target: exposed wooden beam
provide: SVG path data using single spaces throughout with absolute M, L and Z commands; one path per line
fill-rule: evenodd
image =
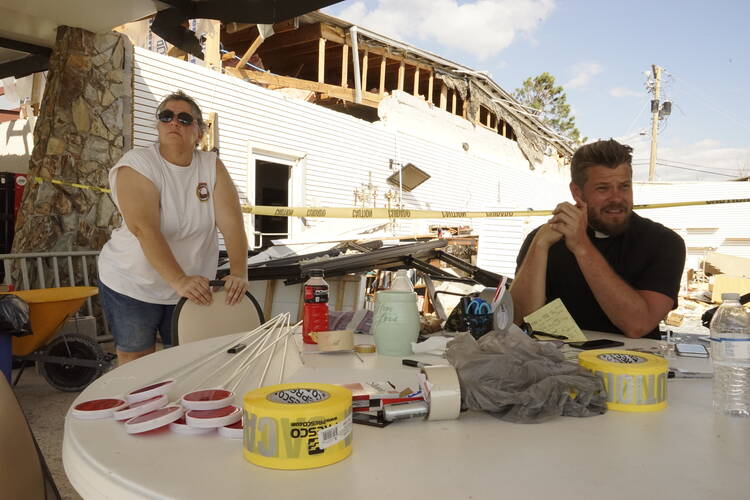
M 42 97 L 42 73 L 34 73 L 32 80 L 32 87 L 30 103 L 34 117 L 35 116 L 39 115 Z
M 433 99 L 434 76 L 434 73 L 431 69 L 429 74 L 428 81 L 428 94 L 427 101 L 432 103 Z
M 346 32 L 342 28 L 322 23 L 320 25 L 320 36 L 325 39 L 332 42 L 339 44 L 346 44 L 347 42 Z
M 261 44 L 263 43 L 264 39 L 261 35 L 258 35 L 251 45 L 245 52 L 236 66 L 240 68 L 244 68 L 246 64 Z
M 221 23 L 217 20 L 207 20 L 210 26 L 210 30 L 206 33 L 206 37 L 204 53 L 204 65 L 214 70 L 221 71 L 222 66 L 220 48 Z
M 386 57 L 382 56 L 381 57 L 380 69 L 379 82 L 379 95 L 383 96 L 385 93 L 385 88 L 386 66 Z
M 231 34 L 251 28 L 257 25 L 250 23 L 244 23 L 230 22 L 225 25 L 225 29 L 226 33 Z
M 405 68 L 405 62 L 402 60 L 399 65 L 398 76 L 398 81 L 397 88 L 399 91 L 403 91 L 404 86 Z
M 326 40 L 320 37 L 318 47 L 318 83 L 325 83 L 325 50 Z
M 445 110 L 447 110 L 448 88 L 447 85 L 443 82 L 441 80 L 440 98 L 439 105 L 440 109 Z
M 265 318 L 270 318 L 272 313 L 273 299 L 274 299 L 277 280 L 266 280 L 266 291 L 264 300 L 263 313 Z
M 413 95 L 415 96 L 419 96 L 419 83 L 420 71 L 419 66 L 415 67 L 414 75 L 413 90 Z
M 320 24 L 302 26 L 298 29 L 283 33 L 279 33 L 269 38 L 264 44 L 264 50 L 268 51 L 287 48 L 293 46 L 313 42 L 315 42 L 323 36 L 321 34 L 322 30 Z
M 341 87 L 346 88 L 348 87 L 348 54 L 349 46 L 345 44 L 342 47 L 342 62 L 341 83 Z
M 246 80 L 271 86 L 293 88 L 310 91 L 324 93 L 337 98 L 346 100 L 351 102 L 355 102 L 355 93 L 354 89 L 348 88 L 345 89 L 340 86 L 316 82 L 285 76 L 274 75 L 270 73 L 246 69 L 240 69 L 228 67 L 225 70 L 227 74 Z M 362 96 L 362 104 L 376 108 L 382 98 L 377 94 L 363 91 Z
M 363 56 L 361 72 L 362 72 L 361 81 L 361 90 L 367 90 L 367 85 L 368 65 L 369 55 L 367 50 L 365 50 Z

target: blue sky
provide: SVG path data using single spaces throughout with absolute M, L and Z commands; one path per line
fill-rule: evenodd
M 525 78 L 549 71 L 565 88 L 580 131 L 590 138 L 618 138 L 636 147 L 635 180 L 646 180 L 649 139 L 638 132 L 650 130 L 649 96 L 645 90 L 646 72 L 655 64 L 665 68 L 664 91 L 674 104 L 671 117 L 661 127 L 656 180 L 720 180 L 738 176 L 750 176 L 750 95 L 750 2 L 719 0 L 708 2 L 667 0 L 663 1 L 505 0 L 347 0 L 325 10 L 329 13 L 394 37 L 476 69 L 488 70 L 500 85 L 511 91 L 520 86 Z

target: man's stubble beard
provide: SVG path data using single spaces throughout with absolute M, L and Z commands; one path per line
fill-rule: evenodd
M 610 236 L 617 236 L 625 232 L 629 225 L 633 213 L 632 208 L 623 204 L 615 203 L 613 204 L 609 204 L 602 207 L 602 211 L 606 209 L 616 207 L 625 209 L 625 217 L 622 222 L 616 223 L 608 223 L 604 221 L 598 216 L 598 212 L 590 206 L 587 211 L 589 226 L 595 230 Z

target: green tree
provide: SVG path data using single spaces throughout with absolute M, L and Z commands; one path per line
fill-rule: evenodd
M 562 86 L 555 86 L 555 77 L 545 71 L 534 78 L 527 78 L 523 83 L 522 87 L 515 90 L 514 97 L 522 104 L 538 111 L 537 116 L 541 122 L 557 133 L 570 139 L 577 144 L 585 142 L 586 138 L 582 137 L 576 126 L 574 117 L 570 115 L 570 106 L 567 102 L 567 98 Z

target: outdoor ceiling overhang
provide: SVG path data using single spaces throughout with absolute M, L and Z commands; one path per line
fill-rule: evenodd
M 51 47 L 55 44 L 57 28 L 62 25 L 80 28 L 96 33 L 108 31 L 117 26 L 159 13 L 154 20 L 153 31 L 170 43 L 198 57 L 204 58 L 200 44 L 194 33 L 181 25 L 189 19 L 213 19 L 225 22 L 235 22 L 269 24 L 288 19 L 337 3 L 342 0 L 167 0 L 163 1 L 149 0 L 0 0 L 0 78 L 8 76 L 22 77 L 34 72 L 46 70 Z
M 271 24 L 287 20 L 342 1 L 343 0 L 298 0 L 294 1 L 282 0 L 164 0 L 170 7 L 157 13 L 151 28 L 154 33 L 178 48 L 203 60 L 203 52 L 199 41 L 193 32 L 183 25 L 188 19 L 212 19 L 227 23 L 232 22 L 262 24 Z
M 81 28 L 94 32 L 102 32 L 110 30 L 115 27 L 153 14 L 168 5 L 152 0 L 0 0 L 0 78 L 8 76 L 22 77 L 31 73 L 46 70 L 51 49 L 54 45 L 58 26 L 64 25 Z

